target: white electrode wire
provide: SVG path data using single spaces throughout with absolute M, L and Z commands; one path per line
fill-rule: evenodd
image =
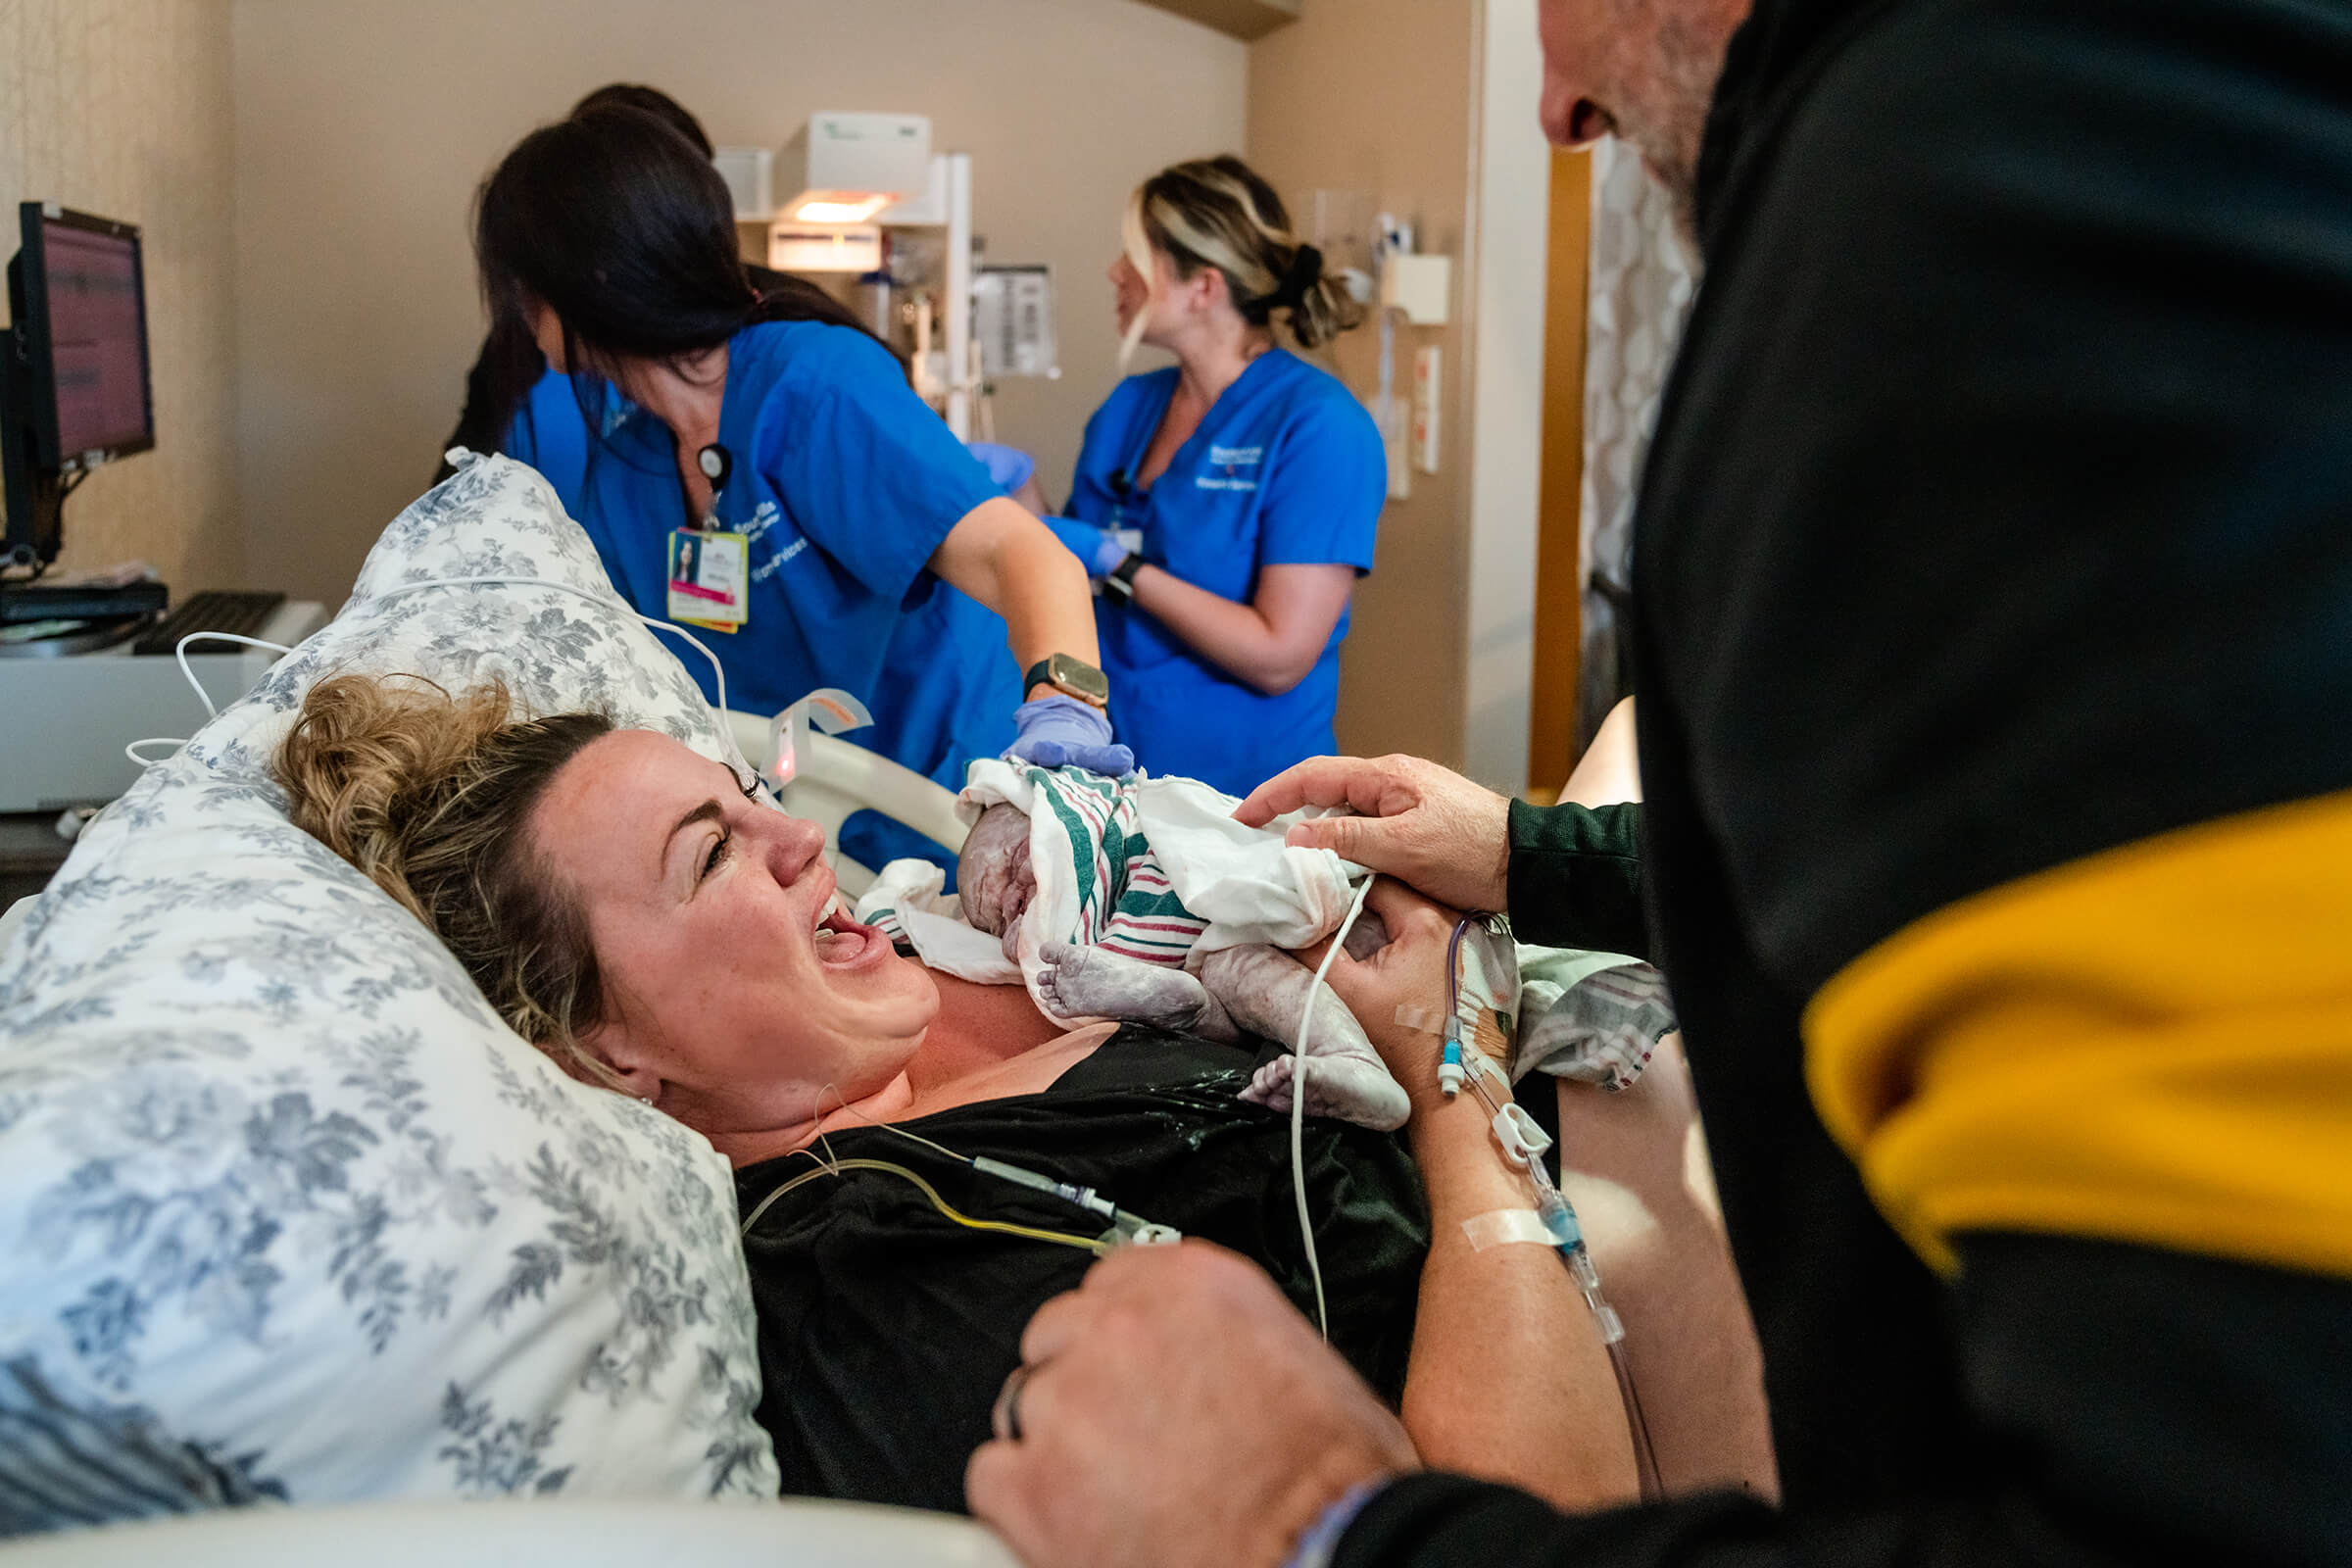
M 288 647 L 253 637 L 218 631 L 200 631 L 187 634 L 178 640 L 174 652 L 177 666 L 208 711 L 208 716 L 218 717 L 219 710 L 195 675 L 188 661 L 187 651 L 190 644 L 205 640 L 223 641 L 270 650 L 282 656 L 293 652 Z M 123 749 L 126 759 L 143 770 L 166 759 L 149 759 L 140 754 L 139 748 L 149 745 L 169 745 L 176 749 L 187 745 L 186 738 L 165 737 L 147 737 L 127 743 Z
M 744 767 L 757 777 L 758 771 L 743 755 L 727 716 L 725 678 L 722 665 L 712 651 L 686 628 L 640 613 L 613 599 L 609 588 L 602 593 L 557 579 L 523 576 L 482 575 L 426 579 L 399 584 L 373 596 L 377 602 L 427 588 L 489 585 L 531 586 L 549 588 L 573 595 L 609 611 L 617 607 L 644 626 L 680 637 L 703 655 L 712 667 L 716 700 L 713 709 L 722 742 Z
M 433 578 L 402 583 L 373 596 L 377 602 L 427 588 L 484 585 L 531 586 L 550 588 L 574 595 L 609 610 L 617 606 L 609 589 L 602 593 L 568 582 L 541 577 L 483 575 L 475 576 Z M 722 716 L 727 710 L 723 669 L 714 653 L 685 628 L 653 618 L 619 606 L 624 612 L 647 627 L 675 634 L 696 648 L 710 662 L 713 670 L 716 698 L 715 708 Z
M 1327 1303 L 1309 1214 L 1302 1156 L 1305 1043 L 1315 1009 L 1316 999 L 1364 904 L 1375 874 L 1367 874 L 1357 890 L 1312 980 L 1293 1051 L 1291 1147 L 1295 1196 L 1304 1252 L 1315 1294 L 1318 1326 L 1326 1343 L 1329 1339 Z
M 175 657 L 179 669 L 206 708 L 209 716 L 218 717 L 219 710 L 195 675 L 188 662 L 187 651 L 190 644 L 200 641 L 222 641 L 267 649 L 284 656 L 293 651 L 285 646 L 243 635 L 215 631 L 196 631 L 179 638 L 175 648 Z
M 123 749 L 125 755 L 132 763 L 143 770 L 167 759 L 162 757 L 150 759 L 141 754 L 139 748 L 150 745 L 167 745 L 176 749 L 187 744 L 187 738 L 150 737 L 128 742 Z
M 495 585 L 543 587 L 568 593 L 608 610 L 616 608 L 609 589 L 602 594 L 573 583 L 534 576 L 478 575 L 474 576 L 431 578 L 398 584 L 371 597 L 374 603 L 429 588 Z M 714 653 L 685 628 L 650 617 L 620 606 L 632 618 L 648 627 L 683 638 L 710 662 L 714 678 L 716 726 L 726 748 L 747 771 L 758 774 L 735 741 L 727 714 L 724 671 Z M 220 712 L 186 662 L 187 644 L 202 639 L 223 640 L 271 649 L 283 655 L 292 651 L 282 646 L 226 632 L 196 632 L 182 638 L 176 651 L 180 668 L 212 717 Z M 151 744 L 186 745 L 185 739 L 156 737 L 130 742 L 123 750 L 132 762 L 143 769 L 159 760 L 144 759 L 135 748 Z

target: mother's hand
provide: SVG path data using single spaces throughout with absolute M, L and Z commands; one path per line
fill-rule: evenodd
M 1377 759 L 1322 758 L 1299 763 L 1260 785 L 1233 813 L 1243 823 L 1256 827 L 1303 807 L 1348 807 L 1359 815 L 1312 818 L 1290 827 L 1287 844 L 1325 848 L 1460 908 L 1500 911 L 1505 904 L 1509 858 L 1508 800 L 1436 763 L 1400 755 Z
M 1325 980 L 1357 1019 L 1390 1069 L 1417 1100 L 1422 1090 L 1434 1086 L 1439 1041 L 1425 1026 L 1398 1022 L 1399 1008 L 1437 1018 L 1446 1011 L 1449 988 L 1451 937 L 1461 913 L 1385 878 L 1375 883 L 1364 899 L 1367 912 L 1377 916 L 1390 937 L 1387 944 L 1360 959 L 1342 950 Z

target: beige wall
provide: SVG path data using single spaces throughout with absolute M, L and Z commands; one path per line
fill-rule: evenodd
M 236 351 L 231 274 L 232 118 L 229 16 L 218 0 L 0 0 L 0 203 L 5 203 L 6 253 L 16 251 L 18 202 L 43 200 L 143 225 L 157 447 L 94 474 L 68 504 L 62 570 L 145 559 L 178 591 L 236 584 L 242 566 L 231 436 Z
M 1412 348 L 1431 343 L 1444 348 L 1442 473 L 1412 475 L 1410 497 L 1389 503 L 1382 519 L 1375 572 L 1359 586 L 1352 631 L 1344 651 L 1337 735 L 1343 750 L 1363 754 L 1403 750 L 1457 766 L 1464 762 L 1471 458 L 1466 341 L 1460 300 L 1471 190 L 1474 68 L 1474 0 L 1310 0 L 1300 21 L 1255 42 L 1250 48 L 1249 156 L 1296 207 L 1315 188 L 1371 191 L 1384 209 L 1417 222 L 1420 250 L 1455 256 L 1455 306 L 1446 327 L 1398 328 L 1398 391 L 1407 390 Z M 1371 323 L 1336 344 L 1332 366 L 1359 395 L 1369 396 L 1378 385 L 1377 331 Z
M 1039 453 L 1051 493 L 1063 495 L 1084 421 L 1116 375 L 1104 269 L 1115 247 L 1118 213 L 1133 183 L 1166 162 L 1242 145 L 1248 58 L 1244 44 L 1131 0 L 405 0 L 399 5 L 291 0 L 233 0 L 237 171 L 238 454 L 253 573 L 337 603 L 381 526 L 424 486 L 455 415 L 481 327 L 465 224 L 472 189 L 509 145 L 594 86 L 615 79 L 647 80 L 693 108 L 717 142 L 781 145 L 813 109 L 885 109 L 930 114 L 937 146 L 975 155 L 975 220 L 993 262 L 1052 262 L 1059 271 L 1062 381 L 1008 383 L 1000 401 L 999 437 Z

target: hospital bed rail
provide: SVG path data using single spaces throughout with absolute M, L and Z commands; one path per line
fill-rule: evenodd
M 878 868 L 865 866 L 840 852 L 839 835 L 842 822 L 858 809 L 873 809 L 943 845 L 950 853 L 960 851 L 968 829 L 955 811 L 955 793 L 884 756 L 804 725 L 798 727 L 794 738 L 795 773 L 778 794 L 786 810 L 815 822 L 825 830 L 827 857 L 845 896 L 853 898 L 864 892 Z M 733 736 L 744 758 L 771 777 L 777 748 L 773 719 L 732 709 L 726 713 Z

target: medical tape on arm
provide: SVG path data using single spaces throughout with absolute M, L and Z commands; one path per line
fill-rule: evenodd
M 1550 1232 L 1540 1217 L 1532 1209 L 1516 1208 L 1488 1211 L 1463 1221 L 1460 1227 L 1476 1253 L 1498 1246 L 1523 1244 L 1552 1247 L 1556 1244 Z

